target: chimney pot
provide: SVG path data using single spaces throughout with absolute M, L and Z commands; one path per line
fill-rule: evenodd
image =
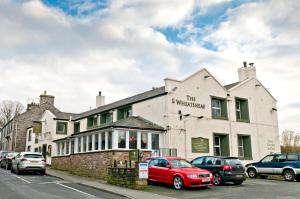
M 249 63 L 250 67 L 253 67 L 254 65 L 254 63 Z
M 99 96 L 101 96 L 101 91 L 99 91 Z
M 246 69 L 247 65 L 247 62 L 245 61 L 243 63 L 243 65 Z

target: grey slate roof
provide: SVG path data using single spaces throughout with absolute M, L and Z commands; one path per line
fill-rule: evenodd
M 96 114 L 104 111 L 108 111 L 116 108 L 132 104 L 138 102 L 153 98 L 154 97 L 155 97 L 166 94 L 165 87 L 163 87 L 165 86 L 161 87 L 147 91 L 143 93 L 138 94 L 131 97 L 120 100 L 94 109 L 81 113 L 77 115 L 75 114 L 76 115 L 75 120 L 79 119 Z
M 234 82 L 236 83 L 227 84 L 229 85 L 224 85 L 224 87 L 228 90 L 239 84 L 241 82 Z
M 69 119 L 73 120 L 76 116 L 77 118 L 79 114 L 71 113 L 56 111 L 52 111 L 52 112 L 55 116 L 56 118 L 54 119 L 61 120 L 71 120 Z

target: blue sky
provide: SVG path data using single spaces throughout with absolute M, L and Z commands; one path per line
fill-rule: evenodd
M 300 118 L 300 107 L 294 104 L 299 104 L 300 94 L 299 86 L 300 40 L 300 5 L 298 0 L 281 1 L 277 0 L 132 0 L 97 1 L 93 0 L 0 0 L 0 35 L 6 35 L 0 38 L 0 67 L 1 71 L 0 88 L 1 92 L 0 101 L 6 99 L 14 99 L 26 104 L 30 99 L 34 99 L 45 90 L 56 96 L 56 105 L 64 111 L 79 112 L 87 110 L 94 105 L 94 98 L 100 89 L 107 97 L 107 101 L 111 102 L 150 89 L 154 86 L 162 86 L 164 78 L 183 79 L 201 68 L 206 67 L 223 85 L 237 81 L 237 68 L 241 66 L 243 61 L 255 62 L 258 78 L 278 100 L 279 120 L 280 129 L 293 129 L 300 132 L 300 122 L 292 118 Z

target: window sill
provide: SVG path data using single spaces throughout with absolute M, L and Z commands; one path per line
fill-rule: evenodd
M 250 120 L 243 120 L 238 119 L 236 120 L 237 122 L 250 123 Z
M 67 135 L 67 132 L 56 132 L 56 134 Z
M 212 119 L 224 120 L 228 120 L 228 118 L 226 117 L 220 117 L 212 116 Z

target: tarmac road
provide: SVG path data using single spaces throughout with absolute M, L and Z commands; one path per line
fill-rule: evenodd
M 72 183 L 62 180 L 58 178 L 46 175 L 42 176 L 37 174 L 32 173 L 20 175 L 13 174 L 6 170 L 0 168 L 0 199 L 83 199 L 81 198 L 90 199 L 100 198 L 103 199 L 124 199 L 124 197 L 93 188 L 77 183 Z

